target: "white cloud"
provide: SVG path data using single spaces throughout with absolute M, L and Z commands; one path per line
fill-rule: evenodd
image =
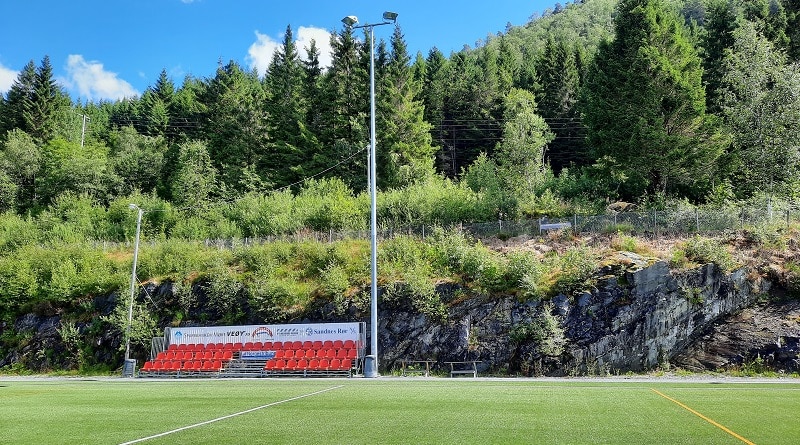
M 315 40 L 315 44 L 320 51 L 320 65 L 324 68 L 328 67 L 331 62 L 331 57 L 330 34 L 327 30 L 319 28 L 300 26 L 297 31 L 295 43 L 299 54 L 301 58 L 307 59 L 306 47 L 310 46 L 311 39 Z M 246 59 L 251 69 L 255 68 L 260 76 L 265 74 L 272 59 L 274 52 L 282 45 L 282 41 L 277 40 L 256 31 L 256 41 L 248 49 L 248 54 Z
M 19 73 L 11 69 L 7 68 L 0 64 L 0 94 L 7 92 L 13 84 L 17 77 Z
M 274 52 L 280 46 L 279 42 L 266 35 L 260 33 L 257 31 L 255 32 L 257 39 L 248 49 L 248 53 L 247 60 L 251 69 L 254 67 L 260 76 L 265 74 L 270 63 Z
M 119 100 L 123 98 L 136 96 L 140 93 L 129 83 L 119 78 L 117 74 L 105 70 L 102 63 L 95 61 L 85 61 L 82 55 L 68 55 L 66 70 L 67 72 L 66 86 L 77 90 L 80 96 L 90 100 Z

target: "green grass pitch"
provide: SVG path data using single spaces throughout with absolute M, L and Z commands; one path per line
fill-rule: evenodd
M 214 379 L 193 380 L 113 379 L 0 379 L 0 444 L 300 444 L 742 444 L 800 444 L 800 381 L 763 383 L 701 383 L 661 381 L 544 380 L 445 378 L 380 378 L 374 379 Z

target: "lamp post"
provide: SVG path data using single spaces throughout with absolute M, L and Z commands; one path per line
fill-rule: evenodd
M 139 207 L 135 204 L 131 203 L 128 207 L 132 210 L 138 210 L 135 238 L 134 251 L 130 289 L 130 298 L 128 312 L 128 319 L 125 336 L 126 343 L 125 352 L 125 363 L 123 369 L 123 375 L 132 376 L 135 365 L 130 359 L 130 338 L 132 323 L 133 309 L 133 305 L 135 297 L 136 271 L 138 256 L 141 222 L 144 210 Z
M 371 206 L 370 230 L 371 238 L 371 308 L 370 331 L 371 338 L 370 353 L 366 358 L 364 377 L 378 377 L 378 342 L 377 275 L 377 224 L 376 173 L 376 141 L 375 118 L 375 78 L 374 45 L 374 27 L 396 23 L 397 13 L 387 11 L 383 13 L 383 22 L 372 24 L 356 25 L 359 19 L 355 16 L 347 16 L 341 20 L 346 26 L 352 29 L 364 28 L 368 30 L 370 45 L 370 149 L 368 158 L 369 168 L 369 187 Z

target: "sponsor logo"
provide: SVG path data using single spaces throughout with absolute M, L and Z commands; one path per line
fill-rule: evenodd
M 263 326 L 254 330 L 251 335 L 254 338 L 265 338 L 272 339 L 274 336 L 272 330 L 267 327 L 263 327 Z
M 181 331 L 176 331 L 174 334 L 175 338 L 178 340 L 180 340 L 182 338 L 183 334 Z
M 298 328 L 276 328 L 276 336 L 283 337 L 297 337 L 301 335 L 301 330 Z

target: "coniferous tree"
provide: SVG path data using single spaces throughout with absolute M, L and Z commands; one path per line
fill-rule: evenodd
M 291 27 L 287 26 L 282 44 L 274 53 L 265 78 L 271 127 L 271 143 L 265 161 L 268 166 L 273 183 L 277 186 L 284 186 L 295 182 L 304 175 L 303 169 L 305 148 L 303 134 L 305 113 L 303 99 L 303 68 L 293 38 Z
M 332 56 L 331 66 L 325 73 L 323 82 L 324 86 L 323 119 L 325 125 L 320 141 L 324 148 L 325 158 L 324 163 L 328 165 L 337 164 L 332 173 L 345 179 L 350 187 L 356 189 L 366 187 L 366 149 L 369 143 L 369 126 L 364 124 L 369 120 L 369 74 L 364 68 L 360 55 L 362 51 L 361 46 L 353 35 L 352 28 L 347 27 L 331 36 Z
M 584 118 L 594 159 L 619 166 L 624 179 L 623 198 L 633 198 L 648 192 L 662 194 L 684 187 L 687 193 L 700 194 L 704 192 L 693 188 L 702 186 L 714 171 L 715 163 L 721 153 L 721 146 L 705 110 L 705 99 L 701 76 L 700 60 L 694 48 L 683 34 L 683 24 L 672 9 L 661 0 L 621 0 L 615 22 L 616 38 L 601 46 L 589 72 L 584 90 L 586 100 Z
M 556 137 L 549 145 L 548 158 L 554 170 L 559 171 L 573 163 L 579 165 L 585 164 L 584 130 L 579 115 L 578 104 L 581 77 L 578 66 L 581 55 L 578 49 L 573 47 L 563 40 L 548 39 L 541 57 L 538 62 L 537 71 L 540 77 L 541 89 L 538 106 L 539 114 L 545 118 Z
M 722 62 L 726 49 L 731 48 L 733 44 L 733 33 L 737 26 L 737 21 L 741 13 L 740 9 L 733 0 L 712 0 L 708 6 L 705 24 L 705 33 L 701 41 L 701 45 L 703 49 L 703 80 L 706 87 L 706 99 L 708 111 L 715 113 L 720 111 L 719 91 L 723 74 Z
M 145 134 L 152 136 L 165 136 L 171 132 L 171 119 L 173 103 L 175 92 L 174 84 L 167 75 L 166 70 L 162 70 L 156 83 L 153 87 L 148 88 L 142 96 L 142 106 L 144 113 L 145 126 L 146 130 Z
M 55 81 L 49 57 L 45 56 L 37 69 L 32 94 L 27 98 L 23 100 L 24 104 L 22 114 L 24 125 L 23 130 L 30 134 L 34 139 L 40 142 L 47 142 L 55 136 L 60 123 L 58 119 L 63 117 L 64 110 L 70 106 L 70 99 L 60 88 Z
M 735 181 L 741 184 L 739 192 L 745 194 L 763 191 L 773 196 L 776 185 L 795 180 L 800 162 L 800 82 L 800 63 L 787 64 L 785 53 L 774 47 L 773 43 L 758 32 L 755 25 L 745 20 L 734 33 L 735 40 L 733 48 L 727 51 L 724 60 L 725 74 L 723 78 L 723 109 L 726 122 L 732 131 L 734 158 L 740 161 Z
M 30 102 L 36 85 L 36 67 L 34 61 L 30 60 L 20 72 L 5 97 L 0 100 L 0 138 L 5 138 L 7 132 L 14 129 L 19 129 L 25 131 L 25 122 L 23 118 L 23 113 Z
M 789 40 L 787 51 L 790 60 L 795 61 L 800 61 L 800 0 L 784 0 L 784 7 L 787 17 L 787 36 Z
M 409 64 L 410 60 L 402 33 L 399 26 L 395 26 L 391 42 L 391 51 L 384 75 L 376 112 L 378 147 L 377 151 L 378 183 L 384 186 L 395 187 L 414 181 L 423 179 L 432 173 L 432 157 L 434 150 L 431 143 L 430 124 L 424 121 L 424 107 L 422 102 L 416 99 L 420 95 L 421 84 L 416 82 Z
M 213 167 L 220 172 L 220 181 L 225 193 L 232 196 L 264 188 L 271 179 L 269 175 L 275 166 L 265 164 L 265 154 L 268 144 L 268 122 L 265 107 L 266 97 L 263 86 L 255 72 L 244 72 L 236 62 L 231 61 L 226 65 L 218 67 L 216 75 L 210 82 L 200 99 L 206 111 L 204 115 L 204 138 L 208 144 L 208 150 Z

